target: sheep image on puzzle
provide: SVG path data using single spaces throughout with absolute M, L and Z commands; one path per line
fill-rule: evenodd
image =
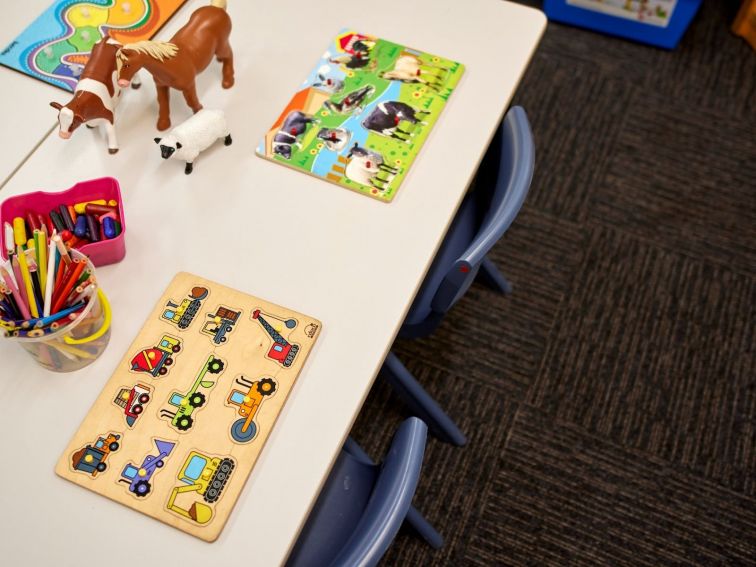
M 232 140 L 224 114 L 221 110 L 212 110 L 202 109 L 185 121 L 171 130 L 167 135 L 161 138 L 154 138 L 155 143 L 159 146 L 163 159 L 175 158 L 185 161 L 185 174 L 191 174 L 193 170 L 193 164 L 200 153 L 208 148 L 218 140 L 223 140 L 226 146 L 231 145 Z

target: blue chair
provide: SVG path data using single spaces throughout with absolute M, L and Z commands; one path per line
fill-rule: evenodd
M 287 567 L 347 567 L 376 565 L 385 553 L 404 521 L 436 549 L 442 546 L 444 540 L 411 505 L 419 478 L 427 436 L 427 426 L 419 419 L 412 417 L 401 423 L 382 466 L 376 465 L 352 438 L 348 439 L 331 472 L 287 562 Z
M 508 111 L 481 164 L 474 187 L 464 199 L 454 219 L 399 332 L 399 337 L 412 338 L 426 336 L 433 332 L 445 314 L 464 294 L 476 278 L 503 294 L 511 293 L 511 285 L 486 255 L 508 229 L 521 209 L 530 187 L 534 168 L 535 152 L 531 129 L 524 109 L 516 105 Z M 464 445 L 467 439 L 454 422 L 422 387 L 396 356 L 390 352 L 380 374 L 388 381 L 414 414 L 425 420 L 433 434 L 445 441 L 458 445 Z

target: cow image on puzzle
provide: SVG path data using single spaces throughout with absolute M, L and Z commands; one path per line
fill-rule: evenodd
M 391 201 L 462 76 L 465 66 L 454 61 L 351 30 L 342 30 L 332 42 L 258 146 L 257 155 L 385 202 Z

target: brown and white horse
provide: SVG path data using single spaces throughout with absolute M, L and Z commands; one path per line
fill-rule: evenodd
M 103 126 L 107 136 L 109 153 L 114 154 L 119 150 L 114 125 L 114 114 L 122 91 L 118 83 L 116 54 L 123 45 L 105 36 L 93 46 L 90 57 L 81 75 L 74 92 L 73 98 L 65 105 L 55 102 L 49 104 L 58 111 L 59 134 L 62 139 L 69 139 L 74 131 L 83 123 L 89 127 Z M 138 88 L 139 84 L 135 79 L 133 88 Z
M 169 87 L 181 91 L 189 107 L 196 113 L 203 107 L 197 98 L 195 76 L 205 69 L 215 56 L 222 64 L 222 88 L 230 88 L 234 83 L 233 55 L 229 42 L 231 20 L 226 11 L 226 0 L 211 0 L 211 5 L 199 8 L 191 16 L 189 22 L 174 35 L 169 42 L 153 41 L 143 41 L 124 45 L 117 55 L 119 74 L 119 86 L 127 87 L 138 70 L 145 68 L 152 74 L 156 84 L 159 113 L 157 125 L 158 130 L 164 130 L 170 127 Z

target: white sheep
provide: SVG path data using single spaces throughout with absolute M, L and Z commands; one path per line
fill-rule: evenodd
M 162 138 L 154 138 L 155 143 L 159 145 L 162 157 L 166 159 L 173 157 L 186 161 L 185 174 L 190 174 L 193 170 L 193 163 L 200 153 L 209 147 L 217 140 L 223 139 L 226 146 L 230 145 L 232 141 L 223 112 L 219 110 L 207 110 L 203 109 L 176 127 L 166 136 Z

